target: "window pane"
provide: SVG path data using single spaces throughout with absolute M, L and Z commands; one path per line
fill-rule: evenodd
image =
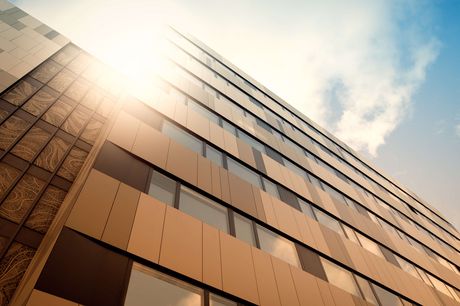
M 359 293 L 358 289 L 351 273 L 327 260 L 321 258 L 325 272 L 329 282 L 334 285 L 352 294 L 357 296 L 361 296 Z
M 317 218 L 318 221 L 322 224 L 331 229 L 337 233 L 341 235 L 344 235 L 343 231 L 338 221 L 322 212 L 316 209 L 315 210 L 315 214 Z
M 198 139 L 190 134 L 168 122 L 164 122 L 162 132 L 171 138 L 175 141 L 187 147 L 198 154 L 202 155 L 202 142 Z
M 294 244 L 290 241 L 278 235 L 267 229 L 257 225 L 257 231 L 259 239 L 261 249 L 283 260 L 296 267 L 300 267 L 299 261 L 296 250 Z
M 245 241 L 250 244 L 254 246 L 255 246 L 255 241 L 254 234 L 252 226 L 252 221 L 236 213 L 234 213 L 235 231 L 236 237 L 241 240 Z
M 403 305 L 400 300 L 399 297 L 388 291 L 376 285 L 372 284 L 371 284 L 374 289 L 377 296 L 382 305 L 389 306 L 399 306 Z
M 188 188 L 182 186 L 181 189 L 179 204 L 179 209 L 184 212 L 199 219 L 204 222 L 223 231 L 224 232 L 228 233 L 228 217 L 227 208 L 221 205 L 216 203 L 209 199 L 199 194 Z
M 357 281 L 362 293 L 363 293 L 365 300 L 370 303 L 375 305 L 379 305 L 378 304 L 370 286 L 368 281 L 356 275 L 355 276 Z
M 419 274 L 417 272 L 414 266 L 410 263 L 404 259 L 395 254 L 394 255 L 395 257 L 402 270 L 421 280 L 421 278 Z
M 302 212 L 308 216 L 312 219 L 314 220 L 316 219 L 313 213 L 313 211 L 311 205 L 308 203 L 299 198 L 298 200 L 301 208 Z
M 228 299 L 222 297 L 211 293 L 210 296 L 210 306 L 237 306 L 237 303 Z
M 274 197 L 279 199 L 280 198 L 276 184 L 262 177 L 264 183 L 265 191 Z
M 228 165 L 228 170 L 234 174 L 254 185 L 260 188 L 262 188 L 260 178 L 258 174 L 239 163 L 230 158 L 227 159 Z
M 223 164 L 223 160 L 222 153 L 210 146 L 206 145 L 206 157 L 216 164 L 220 166 L 224 165 Z
M 189 103 L 189 108 L 210 120 L 212 122 L 213 122 L 217 125 L 219 125 L 219 117 L 213 113 L 203 107 L 197 103 L 191 100 L 189 100 L 188 105 Z
M 238 135 L 240 139 L 241 139 L 249 145 L 251 146 L 260 152 L 265 153 L 265 150 L 264 145 L 255 139 L 246 134 L 246 133 L 239 130 Z
M 236 128 L 232 125 L 226 121 L 223 121 L 223 128 L 229 132 L 233 135 L 236 136 Z
M 348 239 L 358 244 L 359 244 L 359 242 L 354 231 L 354 230 L 349 227 L 345 225 L 343 225 L 343 227 L 346 233 Z
M 167 204 L 173 207 L 176 186 L 176 182 L 173 180 L 156 171 L 153 171 L 150 183 L 148 194 L 162 202 Z
M 132 270 L 124 305 L 133 306 L 155 305 L 162 306 L 178 305 L 187 306 L 203 306 L 203 291 L 200 289 L 171 277 L 135 263 Z
M 356 233 L 357 236 L 362 246 L 367 250 L 382 258 L 384 258 L 383 254 L 380 248 L 376 243 L 369 239 L 365 237 L 358 233 Z

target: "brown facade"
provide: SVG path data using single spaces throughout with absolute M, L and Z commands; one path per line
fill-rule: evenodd
M 189 305 L 321 305 L 460 305 L 459 235 L 438 213 L 396 183 L 375 171 L 343 144 L 274 96 L 263 87 L 195 40 L 171 30 L 167 37 L 175 51 L 168 55 L 173 70 L 182 69 L 188 72 L 161 76 L 153 86 L 154 98 L 150 101 L 140 101 L 117 89 L 103 65 L 70 43 L 0 95 L 0 294 L 2 304 L 29 305 L 106 305 L 179 304 L 186 297 Z

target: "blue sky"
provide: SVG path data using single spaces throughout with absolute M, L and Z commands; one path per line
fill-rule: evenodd
M 101 58 L 137 54 L 137 62 L 127 63 L 142 68 L 142 55 L 147 55 L 152 45 L 148 43 L 159 23 L 168 22 L 186 30 L 201 40 L 357 150 L 443 212 L 460 229 L 460 210 L 457 204 L 460 196 L 460 1 L 395 0 L 375 1 L 354 0 L 294 1 L 213 1 L 91 0 L 69 1 L 45 0 L 19 0 L 14 3 L 65 35 L 82 47 Z

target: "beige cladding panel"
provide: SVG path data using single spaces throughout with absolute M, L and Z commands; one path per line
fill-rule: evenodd
M 302 239 L 293 214 L 292 211 L 293 209 L 276 198 L 272 198 L 272 202 L 274 211 L 279 229 L 285 233 L 298 240 Z
M 251 184 L 230 172 L 228 174 L 231 200 L 231 204 L 235 207 L 257 218 L 257 211 Z
M 108 140 L 121 147 L 129 151 L 130 151 L 134 143 L 138 128 L 140 123 L 139 120 L 128 114 L 124 112 L 120 112 L 108 136 Z
M 221 148 L 225 148 L 224 135 L 224 129 L 212 122 L 210 122 L 210 141 L 216 145 Z
M 251 248 L 255 271 L 256 278 L 260 301 L 260 305 L 266 306 L 277 306 L 281 305 L 278 292 L 277 286 L 270 255 L 256 248 L 253 247 Z
M 202 240 L 203 236 L 202 231 L 202 222 L 173 208 L 167 206 L 160 255 L 159 263 L 164 266 L 178 272 L 202 282 Z
M 318 286 L 323 302 L 324 305 L 333 306 L 339 306 L 335 304 L 334 299 L 330 290 L 330 286 L 328 282 L 321 280 L 323 279 L 316 278 Z
M 101 239 L 102 235 L 104 229 L 114 200 L 120 183 L 116 180 L 98 171 L 93 169 L 90 173 L 80 193 L 68 219 L 67 220 L 66 225 L 76 230 L 98 239 Z
M 271 258 L 279 295 L 280 297 L 281 304 L 287 306 L 291 306 L 300 305 L 297 295 L 296 288 L 291 274 L 290 265 L 283 261 L 277 258 L 271 256 Z
M 114 203 L 110 212 L 108 220 L 102 236 L 102 241 L 106 242 L 119 248 L 126 250 L 128 243 L 133 222 L 140 194 L 140 192 L 133 188 L 121 182 L 114 202 Z
M 127 251 L 141 257 L 153 262 L 158 263 L 160 254 L 160 249 L 163 233 L 164 222 L 166 210 L 166 204 L 162 203 L 155 199 L 143 193 L 141 193 L 129 240 Z
M 197 162 L 198 154 L 190 150 L 182 145 L 175 142 L 171 140 L 169 148 L 168 156 L 166 166 L 166 170 L 179 177 L 197 186 Z
M 220 243 L 220 239 L 218 230 L 204 223 L 203 224 L 203 282 L 216 288 L 222 289 L 222 271 L 221 266 Z
M 211 194 L 212 194 L 218 198 L 222 198 L 221 180 L 220 177 L 220 171 L 219 169 L 220 167 L 211 162 L 211 176 L 212 190 Z
M 278 225 L 277 220 L 273 206 L 272 199 L 271 195 L 262 190 L 259 190 L 259 194 L 260 194 L 264 211 L 266 218 L 267 225 L 268 224 L 274 227 L 278 228 Z
M 168 137 L 149 126 L 141 122 L 134 144 L 132 148 L 132 153 L 144 159 L 149 162 L 162 168 L 165 168 L 167 159 L 170 140 Z
M 341 289 L 333 285 L 329 285 L 329 289 L 334 300 L 336 306 L 355 306 L 354 300 L 352 295 Z
M 252 186 L 253 195 L 257 213 L 257 218 L 262 221 L 265 222 L 267 222 L 261 195 L 258 188 L 254 186 Z
M 257 304 L 259 303 L 257 284 L 251 250 L 249 245 L 229 235 L 220 232 L 220 241 L 222 266 L 223 290 L 230 293 Z
M 201 156 L 198 156 L 198 165 L 197 182 L 198 182 L 197 186 L 203 190 L 207 192 L 212 194 L 213 192 L 212 172 L 211 167 L 211 161 Z
M 188 109 L 187 114 L 187 123 L 186 127 L 190 129 L 193 132 L 199 135 L 205 139 L 209 141 L 210 139 L 210 120 L 200 115 L 194 111 L 190 109 Z
M 290 266 L 292 278 L 293 279 L 297 294 L 300 305 L 304 306 L 315 305 L 319 306 L 324 305 L 321 296 L 317 282 L 314 276 L 304 271 L 292 266 Z

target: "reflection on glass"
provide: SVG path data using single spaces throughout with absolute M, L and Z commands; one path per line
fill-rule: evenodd
M 167 204 L 173 207 L 176 186 L 176 182 L 173 180 L 156 171 L 153 171 L 150 183 L 148 194 L 162 202 Z
M 164 122 L 162 129 L 162 132 L 168 136 L 175 141 L 187 147 L 193 151 L 201 155 L 202 153 L 202 143 L 200 140 L 188 133 L 174 125 L 168 122 Z
M 216 203 L 209 199 L 195 192 L 188 188 L 182 186 L 180 195 L 179 204 L 179 209 L 184 212 L 210 225 L 219 229 L 224 232 L 228 233 L 228 217 L 227 208 L 221 205 Z
M 203 306 L 203 291 L 200 289 L 180 281 L 172 277 L 163 274 L 136 263 L 135 263 L 132 270 L 125 301 L 125 305 L 132 306 L 143 306 L 147 305 L 168 306 L 174 305 L 181 306 Z
M 216 149 L 207 145 L 206 146 L 206 157 L 216 164 L 216 165 L 221 166 L 223 165 L 223 160 L 222 153 Z
M 294 244 L 290 241 L 278 235 L 267 229 L 257 225 L 257 232 L 259 239 L 261 249 L 283 260 L 296 267 L 300 267 L 299 261 L 296 250 Z
M 218 295 L 210 293 L 210 301 L 209 305 L 212 306 L 237 306 L 237 303 L 228 299 L 222 297 Z
M 332 284 L 356 296 L 360 296 L 358 289 L 351 273 L 323 258 L 321 258 L 321 261 L 325 270 L 328 281 Z
M 236 213 L 234 213 L 235 230 L 236 238 L 237 238 L 246 242 L 252 245 L 253 246 L 255 246 L 255 241 L 254 234 L 252 226 L 252 221 Z
M 314 220 L 316 219 L 313 212 L 311 205 L 303 200 L 299 198 L 298 199 L 300 206 L 301 209 L 303 213 L 310 217 L 310 218 Z
M 280 198 L 279 195 L 278 190 L 275 184 L 272 182 L 262 177 L 265 189 L 265 191 L 274 197 L 279 199 Z
M 384 258 L 384 256 L 378 244 L 369 239 L 358 233 L 356 233 L 357 236 L 361 244 L 365 249 L 382 258 Z
M 242 179 L 247 181 L 252 184 L 262 189 L 260 178 L 258 174 L 244 166 L 238 162 L 230 158 L 227 159 L 228 166 L 228 170 Z
M 410 263 L 404 259 L 395 254 L 394 255 L 395 257 L 402 270 L 421 280 L 422 280 L 420 276 L 417 272 L 414 266 Z
M 392 293 L 374 284 L 371 284 L 381 304 L 387 306 L 399 306 L 403 305 L 401 302 L 400 298 Z
M 355 276 L 357 281 L 365 300 L 370 303 L 375 305 L 379 305 L 378 304 L 370 286 L 368 281 L 356 275 Z
M 316 209 L 315 210 L 315 214 L 319 222 L 337 233 L 343 236 L 344 234 L 342 229 L 338 221 L 322 212 Z

